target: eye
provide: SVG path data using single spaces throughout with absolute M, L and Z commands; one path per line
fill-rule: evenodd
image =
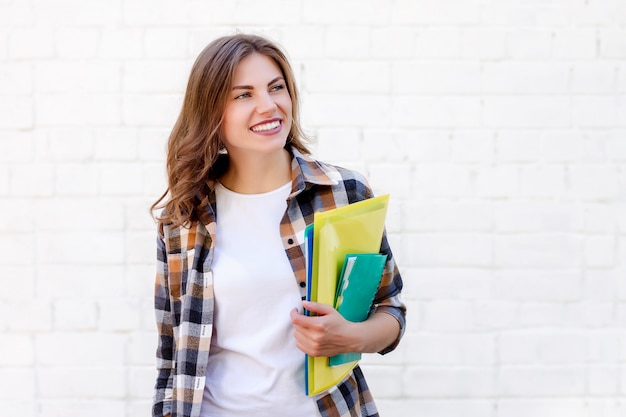
M 246 92 L 236 96 L 235 98 L 236 100 L 239 99 L 249 98 L 252 95 L 248 92 Z
M 279 84 L 272 86 L 269 90 L 273 92 L 283 90 L 285 87 L 285 85 L 283 84 Z

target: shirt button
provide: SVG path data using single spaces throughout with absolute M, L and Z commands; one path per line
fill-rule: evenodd
M 306 283 L 304 282 L 300 282 L 299 285 L 301 285 L 299 286 L 303 288 L 306 287 Z
M 293 244 L 294 242 L 295 241 L 291 238 L 290 237 L 287 241 L 288 244 Z

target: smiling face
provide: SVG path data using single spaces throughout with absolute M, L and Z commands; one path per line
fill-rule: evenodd
M 231 157 L 245 153 L 264 153 L 283 150 L 292 124 L 292 101 L 280 68 L 270 57 L 257 53 L 253 53 L 240 61 L 234 73 L 233 86 L 227 98 L 222 126 L 222 132 L 224 143 Z

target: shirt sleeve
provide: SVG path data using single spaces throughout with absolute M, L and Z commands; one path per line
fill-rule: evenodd
M 405 332 L 406 322 L 406 307 L 401 298 L 401 293 L 403 286 L 403 282 L 394 258 L 388 243 L 387 237 L 385 232 L 382 239 L 380 253 L 387 254 L 387 260 L 379 288 L 376 295 L 371 313 L 382 312 L 392 315 L 398 322 L 400 326 L 400 331 L 397 339 L 390 345 L 378 353 L 385 354 L 392 351 L 396 348 Z
M 157 240 L 157 270 L 156 274 L 154 304 L 158 337 L 158 343 L 156 357 L 157 376 L 154 394 L 152 412 L 153 417 L 162 417 L 171 413 L 171 405 L 174 368 L 173 353 L 174 349 L 173 326 L 173 317 L 171 309 L 169 286 L 167 258 L 167 252 L 163 236 L 159 233 Z

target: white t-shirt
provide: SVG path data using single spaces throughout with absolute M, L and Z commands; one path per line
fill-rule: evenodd
M 296 347 L 290 315 L 292 308 L 302 309 L 300 292 L 281 240 L 279 226 L 286 208 L 286 201 L 291 189 L 291 182 L 271 192 L 260 194 L 238 194 L 216 183 L 217 223 L 214 257 L 212 264 L 215 299 L 214 325 L 201 413 L 202 417 L 250 416 L 299 417 L 320 416 L 314 399 L 306 397 L 304 385 L 304 354 Z

